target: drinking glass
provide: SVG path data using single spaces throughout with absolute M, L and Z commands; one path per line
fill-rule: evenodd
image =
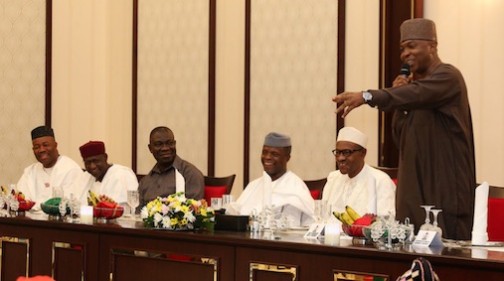
M 61 187 L 57 186 L 53 186 L 52 193 L 52 197 L 54 198 L 56 197 L 63 198 L 64 194 L 63 189 Z
M 80 213 L 80 208 L 81 204 L 79 200 L 72 194 L 74 193 L 70 193 L 69 208 L 70 206 L 70 217 L 71 221 L 79 217 Z
M 233 196 L 229 194 L 224 194 L 222 197 L 222 204 L 223 208 L 226 208 L 229 204 L 233 202 Z
M 127 202 L 130 208 L 130 215 L 133 217 L 135 217 L 135 211 L 139 204 L 139 194 L 137 190 L 128 190 L 127 193 Z
M 408 230 L 409 235 L 408 236 L 406 239 L 407 244 L 408 243 L 412 243 L 415 239 L 414 229 L 414 225 L 412 224 L 410 224 L 410 220 L 409 217 L 406 217 L 404 224 L 405 226 Z
M 327 205 L 327 201 L 325 200 L 315 200 L 314 211 L 316 223 L 322 223 L 327 218 L 326 213 Z
M 432 225 L 430 222 L 430 210 L 434 207 L 436 207 L 433 205 L 421 205 L 420 207 L 424 208 L 426 213 L 425 223 L 422 226 L 421 224 L 420 230 L 432 230 Z
M 440 235 L 442 238 L 442 230 L 438 225 L 438 220 L 437 222 L 438 214 L 443 210 L 441 209 L 431 209 L 430 211 L 433 215 L 433 223 L 432 230 L 433 230 L 437 231 Z
M 66 198 L 62 198 L 58 207 L 60 215 L 60 217 L 63 221 L 67 213 L 67 200 Z
M 220 210 L 222 208 L 223 204 L 223 199 L 218 197 L 213 197 L 211 198 L 211 202 L 210 206 L 215 210 Z

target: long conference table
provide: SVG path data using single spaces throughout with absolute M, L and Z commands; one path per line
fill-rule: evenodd
M 394 280 L 408 269 L 415 258 L 424 257 L 430 261 L 441 280 L 504 280 L 504 252 L 498 248 L 458 247 L 446 247 L 414 249 L 407 247 L 397 250 L 379 250 L 372 246 L 352 245 L 351 240 L 342 239 L 339 246 L 325 245 L 321 240 L 305 239 L 301 231 L 280 231 L 275 238 L 246 232 L 217 231 L 213 232 L 197 231 L 178 232 L 144 228 L 141 221 L 130 219 L 119 219 L 102 224 L 96 222 L 91 225 L 50 220 L 43 214 L 28 213 L 24 216 L 0 218 L 1 259 L 0 268 L 2 281 L 14 281 L 19 276 L 49 275 L 58 281 L 87 280 L 91 281 L 104 280 L 133 281 L 146 280 L 210 280 L 214 281 L 279 280 Z

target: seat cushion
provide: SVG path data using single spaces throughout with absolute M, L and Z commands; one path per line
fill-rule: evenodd
M 487 228 L 488 236 L 490 241 L 504 241 L 504 225 L 502 222 L 502 214 L 504 214 L 504 198 L 496 198 L 490 197 L 488 203 L 488 224 Z
M 187 255 L 177 254 L 169 254 L 167 258 L 171 260 L 182 261 L 191 261 L 192 259 L 192 257 Z
M 204 197 L 210 207 L 211 203 L 211 198 L 222 198 L 223 195 L 226 194 L 227 188 L 226 186 L 205 186 Z
M 49 276 L 45 276 L 40 275 L 32 277 L 27 277 L 21 276 L 16 279 L 16 281 L 55 281 L 54 279 Z

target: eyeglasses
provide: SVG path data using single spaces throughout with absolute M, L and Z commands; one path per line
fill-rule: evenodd
M 358 149 L 351 150 L 349 149 L 340 150 L 336 149 L 332 150 L 333 155 L 336 156 L 343 155 L 344 157 L 348 157 L 354 153 L 355 152 L 363 150 L 363 148 L 360 148 Z

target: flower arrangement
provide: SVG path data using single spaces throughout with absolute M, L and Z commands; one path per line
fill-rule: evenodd
M 189 229 L 202 228 L 206 225 L 214 223 L 215 214 L 213 209 L 207 205 L 207 202 L 203 199 L 201 200 L 189 199 L 185 197 L 184 192 L 179 192 L 166 197 L 158 197 L 150 202 L 141 209 L 141 217 L 146 227 L 160 228 L 172 230 L 185 230 Z

